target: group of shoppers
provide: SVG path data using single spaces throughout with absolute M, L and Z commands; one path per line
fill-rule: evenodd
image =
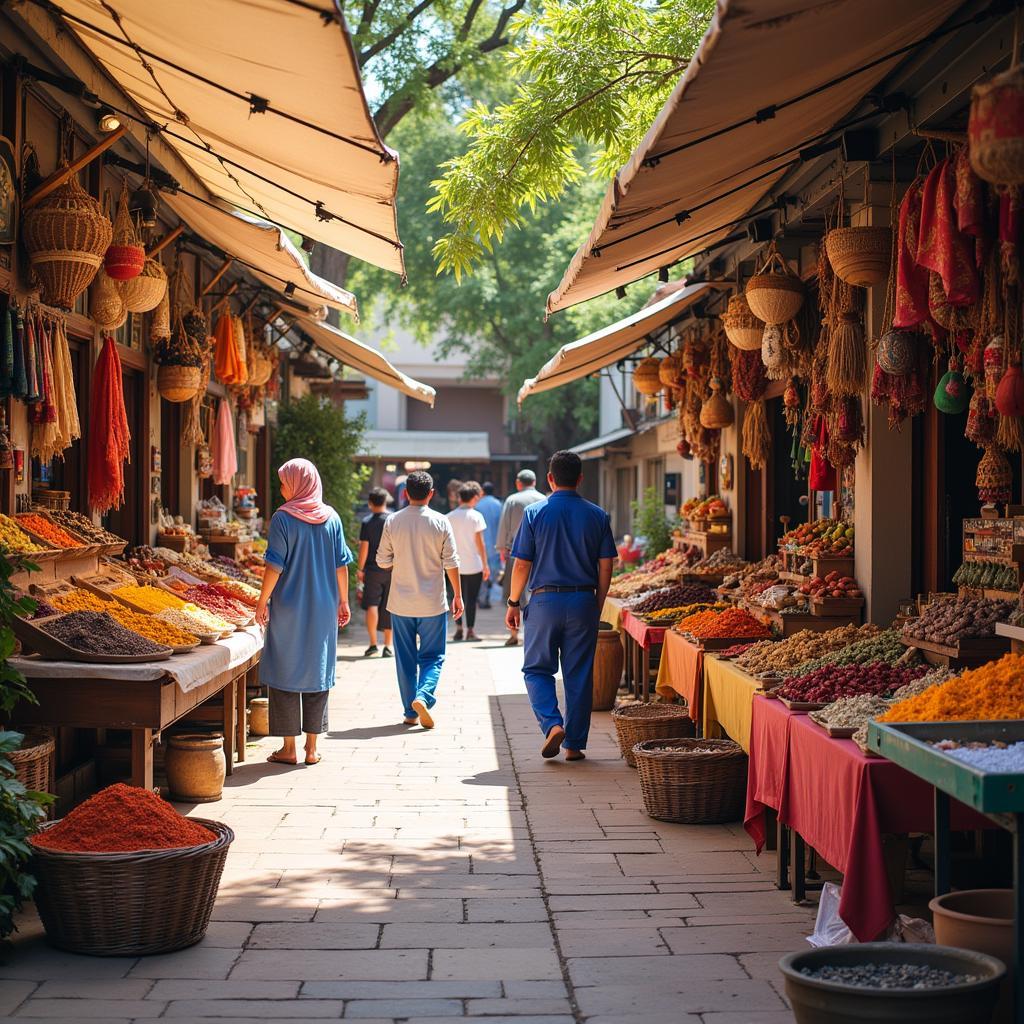
M 456 507 L 446 516 L 430 508 L 435 483 L 426 471 L 411 472 L 405 480 L 406 507 L 387 515 L 387 492 L 376 487 L 369 496 L 370 513 L 361 523 L 358 567 L 371 642 L 367 655 L 377 654 L 377 630 L 383 633 L 382 657 L 394 657 L 405 725 L 433 729 L 437 687 L 446 653 L 448 606 L 457 626 L 453 640 L 476 640 L 475 612 L 482 585 L 490 583 L 492 566 L 502 564 L 509 645 L 518 645 L 520 630 L 525 630 L 524 675 L 530 700 L 544 737 L 541 754 L 548 759 L 564 749 L 569 762 L 584 758 L 592 700 L 591 680 L 599 613 L 607 593 L 616 552 L 607 513 L 578 495 L 583 466 L 577 454 L 566 451 L 551 456 L 547 481 L 551 491 L 547 499 L 536 490 L 536 475 L 527 469 L 518 474 L 517 491 L 501 506 L 490 545 L 486 537 L 497 500 L 477 484 L 459 483 Z M 279 469 L 284 504 L 271 519 L 264 580 L 256 615 L 268 633 L 259 675 L 270 690 L 270 728 L 284 743 L 267 760 L 296 765 L 296 734 L 305 732 L 305 764 L 318 763 L 317 736 L 327 730 L 327 693 L 334 682 L 337 628 L 349 621 L 348 566 L 352 559 L 336 512 L 323 503 L 319 474 L 307 460 L 292 460 Z M 555 680 L 561 664 L 567 713 L 559 708 Z

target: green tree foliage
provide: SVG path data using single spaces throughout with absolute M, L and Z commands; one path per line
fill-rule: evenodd
M 667 550 L 672 544 L 672 525 L 666 517 L 663 497 L 654 486 L 645 490 L 642 501 L 631 501 L 634 535 L 644 541 L 644 557 L 650 559 Z
M 638 144 L 688 64 L 715 8 L 712 0 L 547 0 L 538 13 L 519 12 L 510 23 L 515 45 L 505 51 L 502 77 L 515 84 L 514 95 L 491 105 L 479 101 L 468 110 L 460 127 L 470 141 L 468 149 L 443 163 L 444 175 L 435 181 L 430 209 L 442 216 L 447 230 L 433 245 L 438 269 L 453 272 L 457 279 L 480 265 L 510 228 L 521 228 L 539 207 L 554 200 L 572 201 L 572 188 L 590 173 L 606 182 Z
M 0 728 L 0 940 L 14 931 L 14 916 L 24 901 L 30 898 L 35 887 L 35 879 L 26 869 L 32 851 L 27 840 L 45 816 L 45 806 L 53 800 L 49 795 L 30 791 L 19 781 L 9 755 L 21 747 L 24 737 L 20 732 Z M 0 556 L 0 719 L 7 720 L 18 703 L 37 702 L 23 675 L 10 665 L 9 660 L 15 649 L 15 637 L 10 624 L 14 615 L 30 613 L 36 606 L 36 602 L 26 597 L 19 597 L 11 583 L 12 574 L 22 570 L 36 567 L 14 556 Z
M 357 465 L 353 460 L 362 447 L 365 424 L 364 416 L 347 417 L 329 402 L 315 395 L 308 395 L 281 405 L 279 411 L 277 428 L 273 436 L 273 454 L 277 466 L 292 458 L 305 458 L 317 465 L 323 484 L 324 500 L 337 510 L 350 542 L 355 538 L 354 523 L 360 490 L 370 474 L 367 467 Z M 272 477 L 275 507 L 281 503 L 279 481 L 275 472 Z

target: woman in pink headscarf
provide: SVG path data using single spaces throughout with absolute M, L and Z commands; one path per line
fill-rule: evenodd
M 348 565 L 352 559 L 338 514 L 324 502 L 319 471 L 306 459 L 292 459 L 282 465 L 278 471 L 284 503 L 273 516 L 269 527 L 265 574 L 256 613 L 257 622 L 266 628 L 265 646 L 260 663 L 260 681 L 269 687 L 269 733 L 283 737 L 283 745 L 268 758 L 270 762 L 297 765 L 296 735 L 306 733 L 304 761 L 308 766 L 320 762 L 316 739 L 328 729 L 328 696 L 334 684 L 338 627 L 349 622 Z

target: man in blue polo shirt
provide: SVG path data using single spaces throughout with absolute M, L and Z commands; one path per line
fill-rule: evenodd
M 582 462 L 577 454 L 562 450 L 551 457 L 547 479 L 552 493 L 544 500 L 526 507 L 511 553 L 515 559 L 506 619 L 510 631 L 518 630 L 523 619 L 525 641 L 523 670 L 531 704 L 545 737 L 541 755 L 552 759 L 564 745 L 567 761 L 583 760 L 588 735 L 592 703 L 592 671 L 596 647 L 599 617 L 609 587 L 616 550 L 607 512 L 578 495 L 577 489 L 582 478 Z M 567 707 L 564 719 L 559 708 L 555 683 L 560 661 Z M 521 612 L 520 599 L 527 587 L 532 591 L 528 608 Z

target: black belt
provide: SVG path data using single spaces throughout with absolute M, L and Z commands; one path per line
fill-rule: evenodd
M 596 586 L 542 586 L 532 590 L 530 594 L 538 594 L 548 592 L 563 593 L 596 592 Z

